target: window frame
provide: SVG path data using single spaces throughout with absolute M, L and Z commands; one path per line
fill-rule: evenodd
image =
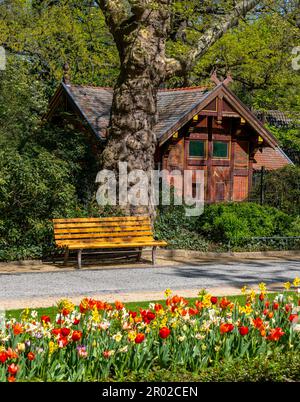
M 196 138 L 194 139 L 189 139 L 188 144 L 188 156 L 187 154 L 188 159 L 195 159 L 202 160 L 206 160 L 208 156 L 208 140 L 206 139 L 200 139 Z M 203 142 L 204 148 L 204 155 L 202 156 L 191 156 L 190 153 L 190 144 L 193 142 L 197 142 L 195 141 L 202 142 Z
M 212 159 L 223 160 L 228 160 L 230 159 L 231 147 L 231 141 L 215 139 L 213 139 L 212 142 Z M 214 153 L 214 146 L 216 142 L 218 143 L 222 143 L 227 145 L 227 156 L 215 156 Z

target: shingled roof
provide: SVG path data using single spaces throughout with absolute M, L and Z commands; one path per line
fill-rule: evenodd
M 274 170 L 282 168 L 285 166 L 293 163 L 281 148 L 277 147 L 275 149 L 267 147 L 260 150 L 262 151 L 257 151 L 254 157 L 255 163 L 254 161 L 253 168 L 255 170 L 260 170 L 263 166 L 267 170 Z
M 262 112 L 260 111 L 255 112 L 255 113 L 259 119 L 263 122 L 267 122 L 272 125 L 281 128 L 287 128 L 295 126 L 299 126 L 300 118 L 300 117 L 299 113 L 291 112 L 285 112 L 277 110 L 270 110 Z
M 154 127 L 158 140 L 179 121 L 202 102 L 212 91 L 209 91 L 205 88 L 194 87 L 177 90 L 159 90 L 158 95 L 158 113 L 159 119 L 158 124 Z M 96 87 L 68 85 L 64 85 L 66 90 L 91 127 L 98 137 L 105 138 L 105 131 L 108 126 L 113 96 L 113 92 L 112 88 Z

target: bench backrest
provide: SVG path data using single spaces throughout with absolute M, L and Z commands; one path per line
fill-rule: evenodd
M 144 242 L 153 240 L 153 235 L 150 218 L 147 216 L 138 216 L 134 217 L 120 217 L 98 218 L 81 218 L 59 219 L 53 219 L 55 241 L 58 246 L 66 246 L 78 243 L 94 242 L 95 243 L 108 243 L 137 242 L 135 241 Z

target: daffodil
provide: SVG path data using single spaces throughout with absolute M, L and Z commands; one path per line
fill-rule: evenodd
M 113 335 L 113 337 L 112 337 L 115 341 L 119 343 L 122 339 L 123 336 L 122 335 L 119 331 L 117 334 Z
M 246 287 L 248 286 L 245 286 L 241 288 L 241 292 L 242 294 L 246 294 L 248 288 Z
M 168 288 L 166 289 L 164 294 L 166 298 L 169 298 L 171 296 L 172 292 L 172 291 Z
M 296 277 L 293 282 L 294 287 L 299 287 L 300 285 L 300 278 L 298 277 Z
M 101 322 L 100 321 L 100 316 L 98 310 L 96 306 L 94 306 L 92 313 L 92 320 L 97 323 Z
M 291 287 L 291 283 L 289 282 L 285 282 L 284 284 L 284 288 L 287 290 L 289 290 Z
M 259 290 L 263 293 L 265 293 L 267 289 L 266 286 L 266 284 L 262 282 L 259 284 Z
M 128 338 L 130 342 L 134 342 L 136 337 L 136 331 L 130 331 L 128 334 Z

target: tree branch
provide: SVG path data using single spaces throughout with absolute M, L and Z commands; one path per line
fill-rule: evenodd
M 181 61 L 173 59 L 168 61 L 168 71 L 167 78 L 175 74 L 183 75 L 192 70 L 193 67 L 199 58 L 204 55 L 213 44 L 219 39 L 230 29 L 238 25 L 240 19 L 246 16 L 246 14 L 254 8 L 262 0 L 241 0 L 234 8 L 232 12 L 219 19 L 208 28 L 199 40 L 196 48 L 190 52 L 189 57 Z

